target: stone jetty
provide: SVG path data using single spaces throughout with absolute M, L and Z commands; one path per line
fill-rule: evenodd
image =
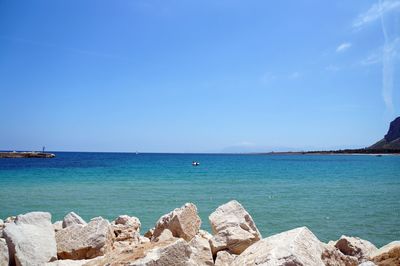
M 142 235 L 140 231 L 141 225 L 139 218 L 126 215 L 120 215 L 110 222 L 102 217 L 96 217 L 87 222 L 74 212 L 66 214 L 63 220 L 52 223 L 51 214 L 46 212 L 32 212 L 0 220 L 0 266 L 16 265 L 21 266 L 36 265 L 59 266 L 97 265 L 166 266 L 172 265 L 179 266 L 240 266 L 247 265 L 284 266 L 345 266 L 400 265 L 400 241 L 391 242 L 379 249 L 370 242 L 356 237 L 344 236 L 337 240 L 323 243 L 306 227 L 297 228 L 264 238 L 261 235 L 252 217 L 239 202 L 233 200 L 219 207 L 208 217 L 213 232 L 207 232 L 201 229 L 202 222 L 199 216 L 197 207 L 192 203 L 188 203 L 160 217 L 153 227 Z
M 56 155 L 52 153 L 36 152 L 17 152 L 13 151 L 15 152 L 0 152 L 0 158 L 54 158 L 55 156 Z

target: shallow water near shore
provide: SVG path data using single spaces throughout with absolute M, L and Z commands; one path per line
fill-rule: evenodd
M 60 219 L 70 211 L 74 211 L 87 220 L 96 216 L 102 216 L 111 220 L 121 214 L 136 216 L 142 221 L 142 234 L 153 225 L 161 215 L 188 202 L 197 204 L 202 221 L 202 227 L 210 232 L 208 216 L 215 208 L 231 199 L 235 199 L 242 203 L 252 216 L 264 237 L 300 226 L 307 226 L 323 241 L 338 239 L 341 234 L 358 236 L 380 246 L 394 240 L 400 240 L 400 156 L 316 155 L 232 155 L 186 154 L 85 153 L 72 153 L 56 152 L 57 157 L 53 159 L 0 159 L 0 218 L 4 219 L 9 216 L 38 210 L 52 212 L 53 222 Z M 196 168 L 191 165 L 192 161 L 198 161 L 202 164 Z

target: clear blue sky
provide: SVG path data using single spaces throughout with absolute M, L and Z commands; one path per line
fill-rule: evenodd
M 124 0 L 111 1 L 91 0 L 58 0 L 16 1 L 0 0 L 0 149 L 39 150 L 44 144 L 48 150 L 93 151 L 201 152 L 281 150 L 286 149 L 318 149 L 368 146 L 384 136 L 391 120 L 400 114 L 400 1 L 236 1 L 212 0 L 208 1 Z

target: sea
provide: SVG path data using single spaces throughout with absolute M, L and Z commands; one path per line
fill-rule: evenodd
M 356 236 L 370 241 L 379 247 L 389 242 L 400 239 L 400 156 L 334 155 L 272 155 L 240 154 L 184 154 L 55 152 L 57 158 L 47 159 L 0 159 L 0 219 L 32 211 L 46 211 L 51 213 L 53 222 L 60 220 L 71 210 L 87 220 L 99 216 L 112 220 L 123 214 L 138 217 L 142 224 L 141 233 L 153 227 L 160 216 L 188 202 L 194 203 L 198 209 L 203 229 L 211 231 L 208 216 L 220 205 L 234 199 L 240 202 L 251 215 L 261 233 L 264 237 L 305 225 L 322 241 L 336 240 L 342 235 Z M 192 161 L 198 161 L 200 166 L 192 167 Z

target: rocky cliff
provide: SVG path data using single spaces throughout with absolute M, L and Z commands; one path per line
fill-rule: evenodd
M 400 149 L 400 117 L 398 117 L 390 123 L 390 126 L 388 131 L 384 138 L 368 148 L 371 149 Z

